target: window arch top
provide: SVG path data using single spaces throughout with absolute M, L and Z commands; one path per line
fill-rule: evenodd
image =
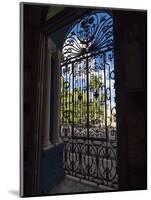
M 63 57 L 63 61 L 67 61 L 71 60 L 78 59 L 78 57 L 85 54 L 97 52 L 98 51 L 103 52 L 112 49 L 113 45 L 113 21 L 112 16 L 105 12 L 94 12 L 96 13 L 91 13 L 86 15 L 81 18 L 75 23 L 67 34 L 67 35 L 64 42 L 62 51 Z

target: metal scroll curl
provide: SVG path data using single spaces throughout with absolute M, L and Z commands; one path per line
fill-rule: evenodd
M 116 118 L 116 111 L 115 78 L 114 60 L 113 35 L 113 21 L 112 16 L 104 12 L 94 12 L 80 18 L 73 26 L 68 33 L 65 39 L 62 51 L 61 76 L 61 114 L 60 118 L 61 126 L 61 136 L 64 142 L 64 166 L 66 174 L 68 174 L 94 183 L 98 185 L 102 185 L 117 189 L 118 187 L 117 159 L 117 141 Z
M 69 33 L 68 33 L 64 43 L 62 51 L 63 53 L 63 62 L 72 59 L 76 59 L 77 55 L 78 56 L 97 51 L 105 51 L 112 48 L 113 44 L 113 32 L 112 26 L 113 28 L 113 22 L 112 18 L 109 14 L 105 13 L 101 13 L 97 12 L 99 13 L 93 13 L 89 15 L 84 16 L 78 20 L 78 21 L 72 28 Z

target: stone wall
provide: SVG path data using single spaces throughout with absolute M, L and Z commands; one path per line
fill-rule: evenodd
M 63 167 L 63 144 L 58 144 L 58 145 L 51 148 L 47 150 L 41 152 L 40 171 L 40 190 L 41 194 L 49 194 L 52 188 L 57 184 L 64 178 L 65 174 Z

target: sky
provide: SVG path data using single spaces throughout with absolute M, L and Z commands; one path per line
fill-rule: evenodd
M 75 64 L 72 57 L 79 56 L 82 48 L 88 49 L 84 43 L 87 39 L 88 47 L 90 47 L 93 43 L 95 46 L 95 51 L 99 50 L 103 51 L 107 49 L 109 44 L 110 39 L 113 40 L 113 35 L 112 33 L 113 29 L 112 22 L 113 24 L 112 17 L 108 14 L 103 12 L 101 13 L 97 13 L 90 16 L 86 16 L 82 21 L 76 22 L 70 30 L 67 35 L 62 52 L 66 57 L 70 56 L 70 60 Z M 112 50 L 108 50 L 104 55 L 106 60 L 104 63 L 103 53 L 100 53 L 96 56 L 91 58 L 89 62 L 89 68 L 90 72 L 89 79 L 92 74 L 97 76 L 101 75 L 103 84 L 105 83 L 104 76 L 104 69 L 101 67 L 106 63 L 105 67 L 106 79 L 106 88 L 110 88 L 111 92 L 111 102 L 107 99 L 107 108 L 108 116 L 110 116 L 110 108 L 115 107 L 115 91 L 114 86 L 115 82 L 114 73 L 114 56 Z M 87 81 L 85 60 L 84 58 L 80 63 L 74 65 L 74 74 L 77 74 L 74 78 L 74 88 L 82 87 L 79 89 L 85 89 L 85 93 L 86 91 Z M 65 81 L 69 82 L 69 89 L 71 93 L 73 90 L 73 80 L 72 65 L 68 63 L 68 72 L 66 72 L 66 65 L 62 65 L 62 76 Z M 94 98 L 95 89 L 92 92 L 88 91 L 93 100 Z M 99 89 L 99 95 L 104 94 L 104 89 Z M 78 72 L 82 70 L 82 75 L 78 75 L 77 71 Z M 89 38 L 93 38 L 90 40 L 89 42 Z M 89 53 L 85 54 L 89 56 Z M 108 29 L 105 28 L 108 27 Z

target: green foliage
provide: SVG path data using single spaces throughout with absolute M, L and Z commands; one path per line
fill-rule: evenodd
M 97 89 L 102 86 L 102 76 L 98 76 L 93 74 L 90 76 L 89 84 L 89 88 L 92 89 Z
M 87 121 L 87 116 L 88 110 L 86 109 L 89 109 L 89 119 L 93 121 L 99 120 L 103 120 L 99 118 L 104 115 L 104 105 L 103 103 L 105 99 L 105 95 L 103 94 L 97 98 L 94 97 L 92 101 L 89 100 L 88 107 L 87 106 L 88 97 L 87 96 L 87 91 L 82 91 L 79 87 L 72 89 L 68 87 L 68 83 L 66 83 L 61 77 L 61 124 L 64 119 L 64 122 L 68 124 L 71 123 L 78 124 L 78 126 L 82 125 L 86 125 Z M 103 83 L 102 82 L 102 78 L 103 77 L 92 74 L 90 77 L 89 81 L 89 85 L 90 91 L 94 91 L 93 92 L 101 87 Z

